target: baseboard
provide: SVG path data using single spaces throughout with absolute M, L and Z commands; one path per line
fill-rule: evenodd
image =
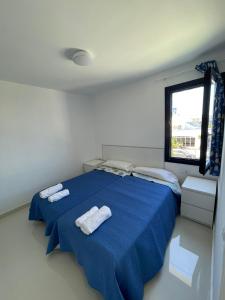
M 29 205 L 30 203 L 30 201 L 27 202 L 22 204 L 16 207 L 2 213 L 0 213 L 0 219 L 9 215 Z

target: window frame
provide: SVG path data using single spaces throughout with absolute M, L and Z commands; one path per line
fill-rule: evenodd
M 201 79 L 197 79 L 178 84 L 166 87 L 165 88 L 165 150 L 164 154 L 165 162 L 179 163 L 182 164 L 194 165 L 199 166 L 200 164 L 200 159 L 181 158 L 177 157 L 173 157 L 170 155 L 171 151 L 171 144 L 172 130 L 171 126 L 172 112 L 172 95 L 174 92 L 178 92 L 187 90 L 199 87 L 204 87 L 204 78 L 199 78 Z
M 205 175 L 208 170 L 209 170 L 210 166 L 210 162 L 206 163 L 207 154 L 208 134 L 209 111 L 210 103 L 211 84 L 211 80 L 215 78 L 216 76 L 214 71 L 210 67 L 210 69 L 206 71 L 204 79 L 204 86 L 203 107 L 203 113 L 201 131 L 201 137 L 200 154 L 200 158 L 199 173 L 203 175 Z

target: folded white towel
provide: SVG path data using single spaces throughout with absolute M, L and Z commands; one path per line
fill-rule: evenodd
M 85 213 L 78 218 L 76 219 L 75 223 L 77 227 L 79 227 L 84 223 L 86 219 L 92 216 L 95 212 L 99 210 L 100 209 L 96 206 L 93 207 Z
M 84 221 L 80 227 L 83 233 L 84 233 L 87 235 L 91 234 L 92 233 L 105 221 L 112 216 L 112 213 L 109 207 L 105 206 L 103 206 L 91 216 Z
M 65 189 L 52 195 L 48 197 L 48 201 L 51 202 L 57 201 L 69 195 L 70 194 L 68 189 Z
M 52 195 L 56 193 L 61 190 L 62 190 L 63 186 L 60 182 L 59 184 L 52 186 L 44 190 L 39 193 L 39 196 L 44 199 L 47 198 Z

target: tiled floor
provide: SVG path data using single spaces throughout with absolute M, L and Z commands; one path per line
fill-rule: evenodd
M 45 253 L 47 243 L 47 239 L 44 235 L 44 225 L 40 223 L 27 222 L 28 209 L 24 208 L 18 211 L 0 219 L 0 298 L 6 300 L 63 300 L 92 300 L 103 299 L 98 292 L 89 287 L 84 275 L 83 271 L 76 261 L 73 255 L 56 250 L 53 254 L 47 257 Z M 167 299 L 184 300 L 209 300 L 210 289 L 211 255 L 212 231 L 206 227 L 179 217 L 177 221 L 173 236 L 167 250 L 164 265 L 160 273 L 145 286 L 145 300 L 163 300 Z

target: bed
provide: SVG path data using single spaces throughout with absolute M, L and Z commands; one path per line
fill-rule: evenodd
M 143 298 L 143 293 L 144 283 L 151 279 L 160 269 L 163 265 L 164 255 L 174 227 L 176 216 L 179 211 L 180 197 L 172 191 L 170 187 L 141 178 L 130 176 L 121 177 L 117 176 L 118 179 L 112 181 L 96 191 L 88 194 L 83 195 L 84 201 L 77 201 L 75 205 L 64 213 L 61 213 L 55 220 L 51 228 L 47 254 L 51 253 L 58 244 L 61 250 L 74 253 L 79 264 L 83 266 L 86 275 L 89 283 L 92 287 L 100 291 L 105 300 L 139 300 Z M 95 205 L 99 206 L 106 205 L 112 210 L 112 217 L 109 219 L 92 234 L 86 237 L 74 223 L 75 219 Z M 47 212 L 43 215 L 43 208 L 41 216 L 46 222 L 47 216 Z
M 31 202 L 29 213 L 29 220 L 42 221 L 46 222 L 46 229 L 45 234 L 48 235 L 50 234 L 55 222 L 59 217 L 78 204 L 83 201 L 87 198 L 96 193 L 108 185 L 112 183 L 117 180 L 120 180 L 120 176 L 110 173 L 99 170 L 96 170 L 83 174 L 67 181 L 63 182 L 63 187 L 70 190 L 70 195 L 61 201 L 50 203 L 48 199 L 44 199 L 40 198 L 39 193 L 35 194 Z

